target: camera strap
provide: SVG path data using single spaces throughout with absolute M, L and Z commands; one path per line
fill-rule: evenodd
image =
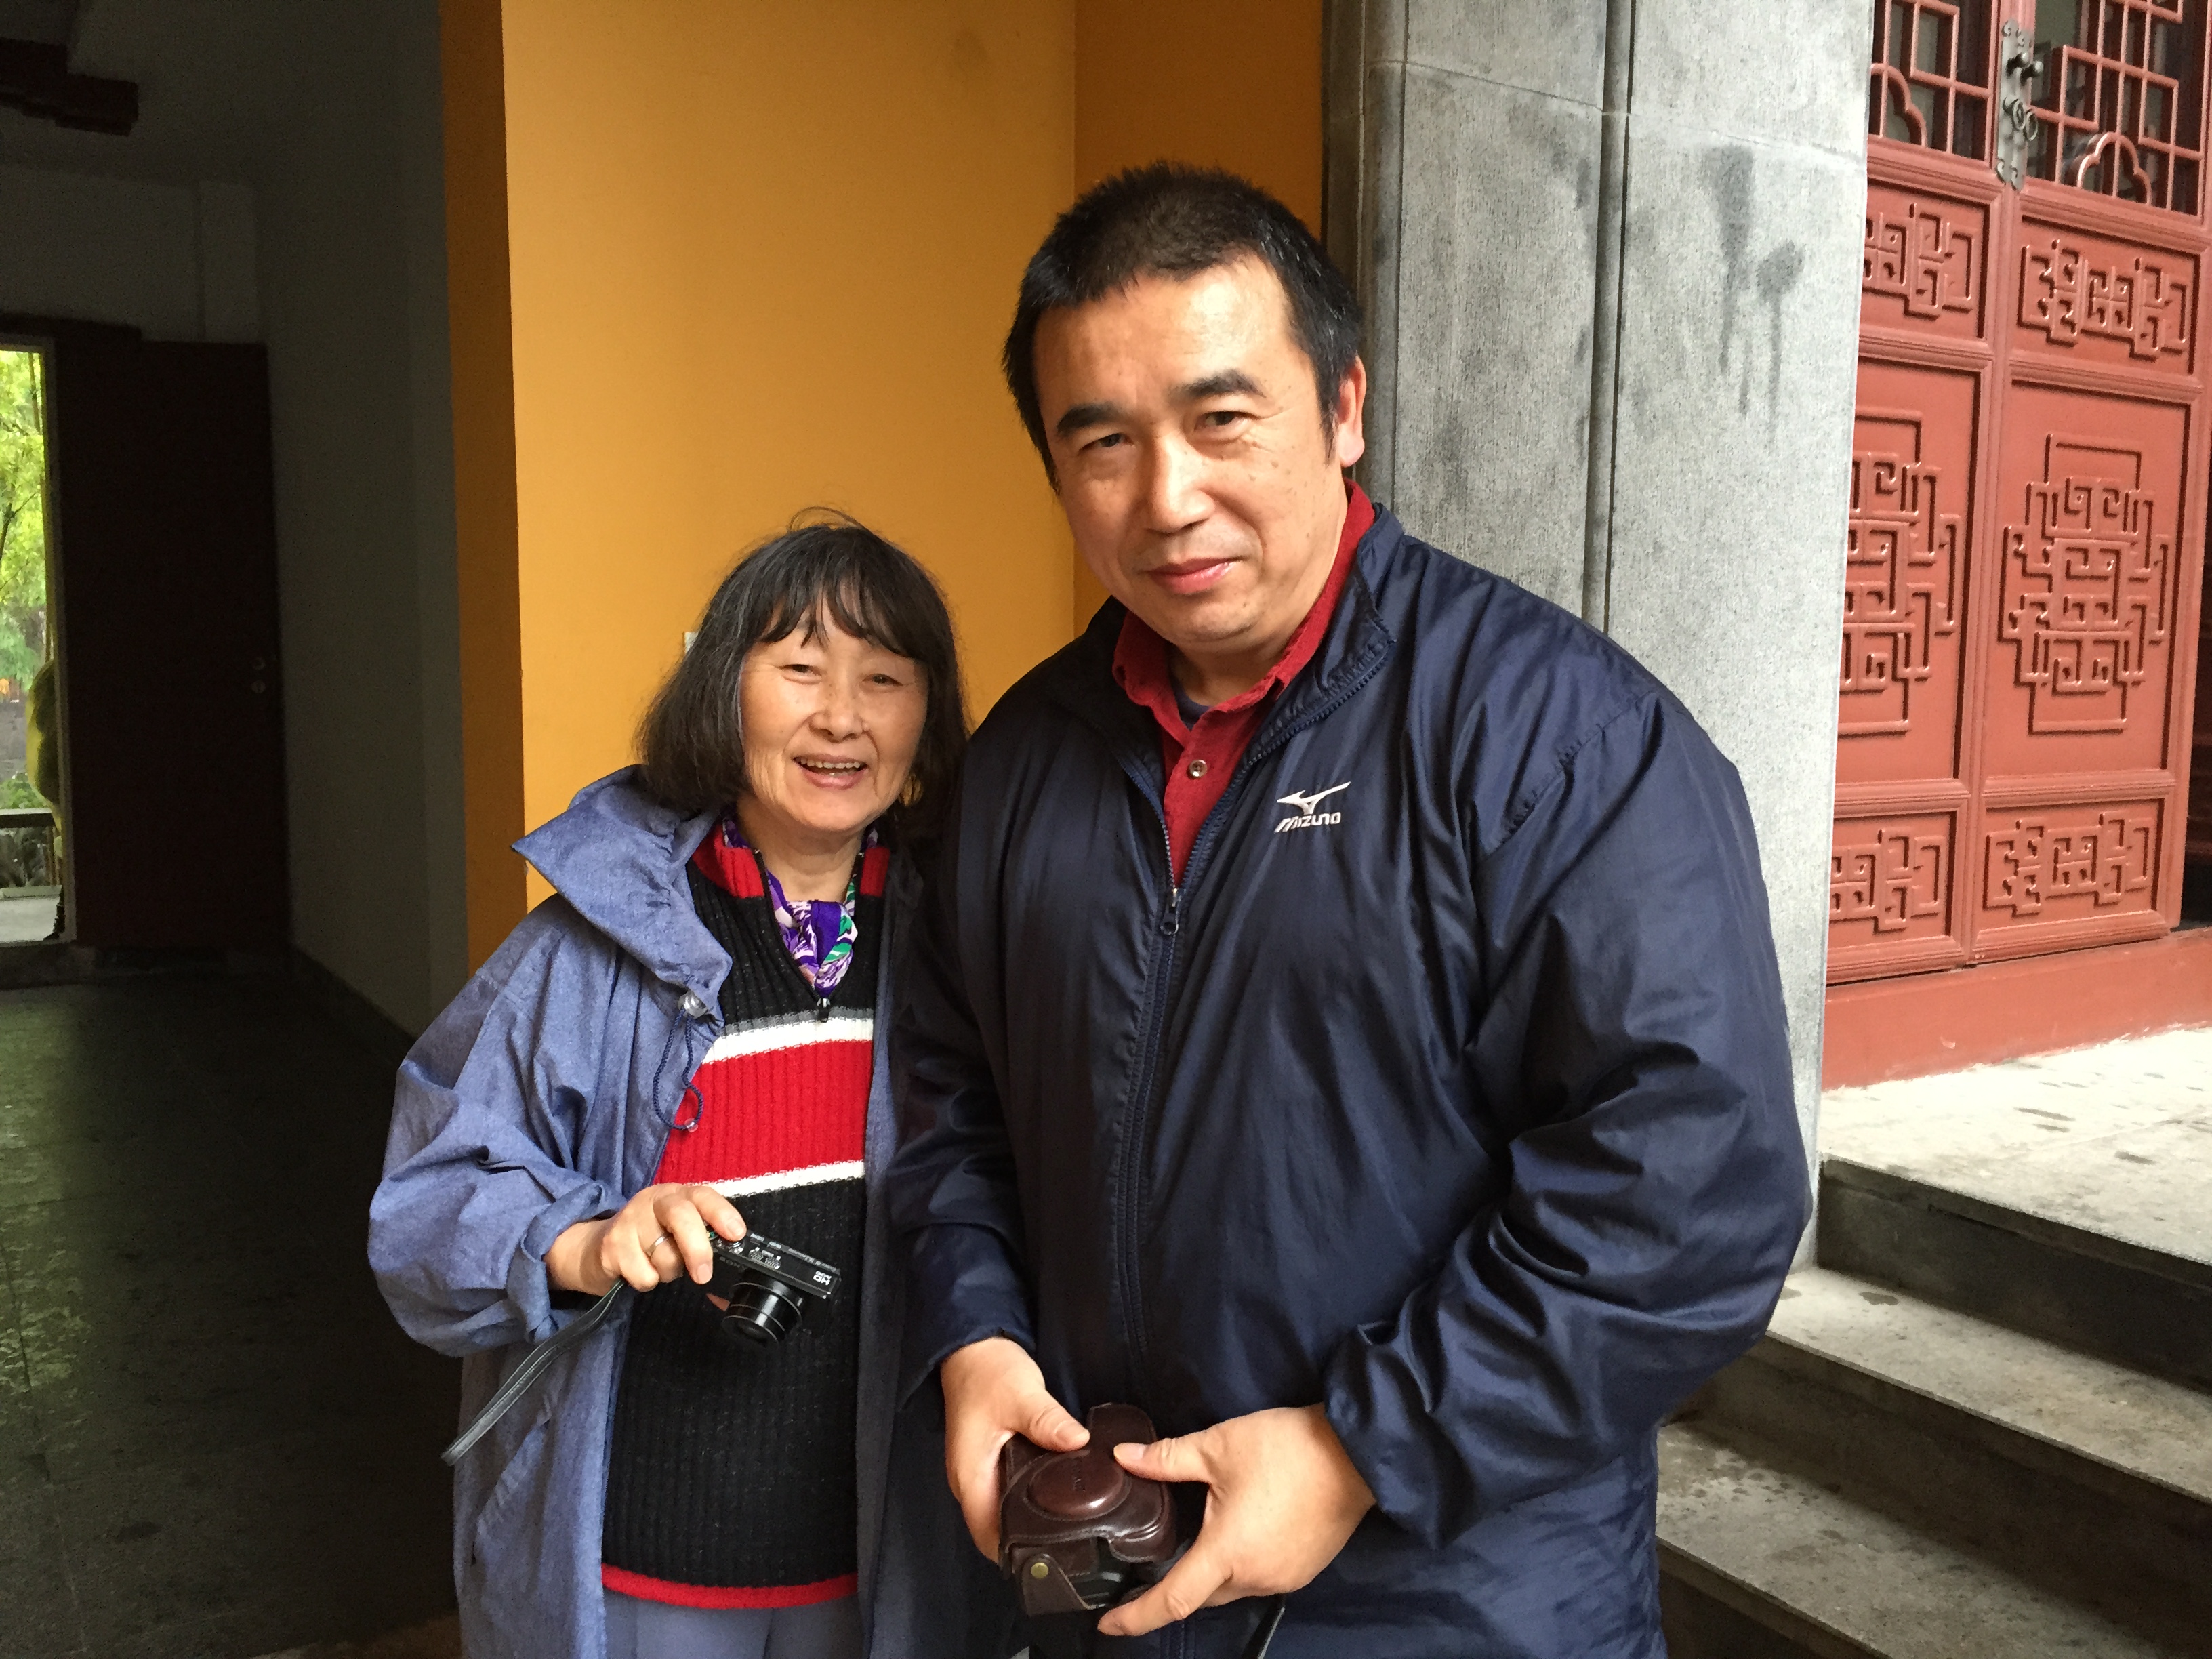
M 1030 1619 L 1030 1648 L 1027 1650 L 1037 1659 L 1091 1659 L 1102 1642 L 1097 1630 L 1097 1613 L 1036 1615 Z M 1262 1607 L 1261 1618 L 1240 1654 L 1240 1659 L 1265 1659 L 1285 1613 L 1286 1597 L 1279 1595 L 1270 1597 Z
M 592 1305 L 550 1337 L 533 1347 L 461 1432 L 441 1454 L 447 1466 L 455 1466 L 495 1424 L 518 1403 L 556 1359 L 588 1338 L 605 1321 L 620 1300 L 632 1290 L 627 1281 L 619 1279 Z
M 1272 1598 L 1243 1654 L 1243 1659 L 1264 1659 L 1285 1614 L 1286 1597 L 1278 1595 Z

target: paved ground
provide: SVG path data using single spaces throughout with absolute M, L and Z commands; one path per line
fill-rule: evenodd
M 436 1451 L 453 1427 L 454 1367 L 405 1341 L 377 1297 L 362 1259 L 365 1217 L 389 1103 L 389 1067 L 329 1023 L 291 982 L 271 976 L 206 977 L 0 991 L 0 1659 L 240 1659 L 311 1644 L 367 1644 L 378 1654 L 450 1652 L 449 1485 Z M 370 1638 L 425 1626 L 399 1643 Z
M 25 897 L 0 894 L 0 945 L 45 941 L 54 926 L 58 903 L 53 896 Z
M 2212 1262 L 2212 1206 L 2205 1196 L 2212 1170 L 2212 1029 L 2179 1030 L 1929 1077 L 1829 1091 L 1822 1098 L 1819 1133 L 1822 1152 L 2172 1255 Z

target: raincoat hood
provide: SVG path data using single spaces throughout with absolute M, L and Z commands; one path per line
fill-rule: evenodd
M 641 769 L 633 765 L 580 790 L 564 811 L 514 845 L 581 916 L 657 978 L 712 1004 L 728 970 L 729 957 L 696 915 L 684 873 L 686 864 L 718 819 L 714 811 L 689 816 L 659 803 L 641 784 Z

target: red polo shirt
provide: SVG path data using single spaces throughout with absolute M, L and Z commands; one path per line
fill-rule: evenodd
M 1355 549 L 1375 520 L 1373 505 L 1357 484 L 1347 482 L 1347 511 L 1335 559 L 1324 587 L 1273 668 L 1257 684 L 1236 697 L 1205 711 L 1194 727 L 1182 718 L 1164 641 L 1133 612 L 1127 613 L 1113 659 L 1115 679 L 1133 702 L 1152 712 L 1160 729 L 1165 776 L 1164 813 L 1175 881 L 1180 884 L 1198 833 L 1281 690 L 1308 664 L 1318 648 L 1351 571 Z

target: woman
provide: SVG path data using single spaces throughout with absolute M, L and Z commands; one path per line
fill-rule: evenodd
M 1006 1599 L 965 1537 L 939 1474 L 941 1407 L 926 1389 L 894 1424 L 901 1267 L 872 1190 L 891 1148 L 884 1029 L 906 851 L 944 805 L 966 738 L 954 642 L 941 596 L 914 560 L 852 521 L 798 527 L 760 547 L 727 578 L 643 724 L 643 763 L 586 788 L 563 815 L 518 844 L 558 894 L 531 914 L 415 1047 L 402 1068 L 383 1181 L 373 1202 L 370 1256 L 386 1297 L 410 1335 L 465 1360 L 464 1415 L 473 1413 L 525 1353 L 621 1279 L 638 1291 L 457 1468 L 455 1566 L 471 1659 L 848 1659 L 1004 1652 Z M 838 1267 L 843 1284 L 781 1344 L 754 1348 L 724 1331 L 707 1291 L 710 1233 L 734 1240 L 750 1229 Z

